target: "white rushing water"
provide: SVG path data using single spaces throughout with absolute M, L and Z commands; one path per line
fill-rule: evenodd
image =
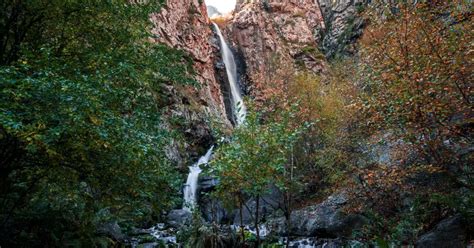
M 186 185 L 184 191 L 184 204 L 183 209 L 191 211 L 194 206 L 195 206 L 196 202 L 196 196 L 197 192 L 198 182 L 199 175 L 202 170 L 201 171 L 200 165 L 207 164 L 209 161 L 211 157 L 214 146 L 212 146 L 206 153 L 205 155 L 199 158 L 198 162 L 193 165 L 189 167 L 190 171 L 188 175 Z
M 221 55 L 225 65 L 229 83 L 231 91 L 231 98 L 233 114 L 237 125 L 242 124 L 245 120 L 247 111 L 242 98 L 242 94 L 240 88 L 238 84 L 237 75 L 237 71 L 235 61 L 233 54 L 225 40 L 217 24 L 213 23 L 220 40 L 221 48 Z
M 230 84 L 233 115 L 237 126 L 244 122 L 247 114 L 246 108 L 242 99 L 242 94 L 237 79 L 237 73 L 235 61 L 233 54 L 226 42 L 218 26 L 214 22 L 213 24 L 220 39 L 221 47 L 221 54 L 225 65 L 229 83 Z M 200 166 L 209 162 L 214 147 L 212 146 L 206 153 L 206 154 L 199 159 L 197 163 L 189 167 L 190 169 L 184 191 L 184 204 L 183 209 L 190 211 L 196 205 L 198 181 L 201 170 Z

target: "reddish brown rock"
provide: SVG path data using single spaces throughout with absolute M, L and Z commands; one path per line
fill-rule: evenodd
M 200 87 L 176 85 L 168 85 L 164 87 L 162 94 L 166 96 L 165 117 L 164 128 L 179 130 L 185 139 L 170 143 L 166 151 L 167 157 L 184 169 L 205 151 L 209 146 L 215 142 L 209 125 L 210 120 L 219 120 L 227 129 L 231 126 L 226 116 L 221 86 L 216 77 L 215 63 L 219 54 L 212 42 L 213 36 L 206 8 L 202 0 L 167 0 L 165 5 L 159 12 L 152 15 L 151 19 L 154 25 L 152 29 L 154 41 L 184 51 L 191 57 L 196 74 L 195 78 Z
M 194 61 L 194 68 L 197 73 L 196 78 L 201 87 L 199 91 L 190 90 L 194 97 L 199 98 L 198 102 L 204 107 L 213 115 L 225 120 L 225 109 L 219 83 L 215 77 L 215 71 L 214 67 L 215 55 L 210 39 L 212 35 L 209 18 L 207 16 L 207 11 L 203 1 L 195 0 L 167 0 L 166 4 L 159 13 L 154 14 L 151 19 L 155 26 L 152 30 L 156 42 L 163 43 L 178 49 L 183 50 L 189 54 Z
M 227 28 L 226 32 L 232 39 L 236 48 L 241 52 L 246 64 L 250 93 L 258 100 L 265 99 L 271 90 L 284 90 L 286 77 L 293 74 L 298 69 L 304 68 L 319 74 L 325 70 L 325 58 L 318 50 L 317 38 L 324 25 L 323 19 L 319 5 L 313 0 L 288 0 L 284 1 L 276 0 L 254 0 L 252 1 L 239 1 L 236 12 L 231 23 Z

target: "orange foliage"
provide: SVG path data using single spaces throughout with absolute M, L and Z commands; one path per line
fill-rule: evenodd
M 210 18 L 212 22 L 216 23 L 220 28 L 221 28 L 225 27 L 230 20 L 231 20 L 232 16 L 228 15 L 222 15 L 218 16 Z
M 404 132 L 404 137 L 410 141 L 419 144 L 422 151 L 439 165 L 451 164 L 457 159 L 452 147 L 446 146 L 446 141 L 462 146 L 471 139 L 466 136 L 466 129 L 474 116 L 472 99 L 473 93 L 473 33 L 474 27 L 470 7 L 461 1 L 434 1 L 429 4 L 399 5 L 399 13 L 382 19 L 372 16 L 372 22 L 361 41 L 363 77 L 367 78 L 366 88 L 368 93 L 362 110 L 366 111 L 370 124 L 376 128 L 401 128 Z M 449 19 L 442 17 L 441 13 L 450 13 Z

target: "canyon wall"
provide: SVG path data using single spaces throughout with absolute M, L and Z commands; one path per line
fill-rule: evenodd
M 319 46 L 328 58 L 354 55 L 356 51 L 355 43 L 362 33 L 365 23 L 362 17 L 357 16 L 367 5 L 371 1 L 365 0 L 318 0 L 324 18 L 325 28 L 321 30 L 321 34 L 319 36 Z
M 185 86 L 169 85 L 163 90 L 168 100 L 166 112 L 166 118 L 170 129 L 177 129 L 184 133 L 184 139 L 169 146 L 168 157 L 181 165 L 189 165 L 190 161 L 186 157 L 194 159 L 204 152 L 214 141 L 209 125 L 210 120 L 219 122 L 226 128 L 230 128 L 230 123 L 227 118 L 221 86 L 219 78 L 219 71 L 216 67 L 219 55 L 210 25 L 211 25 L 204 2 L 199 0 L 167 0 L 165 5 L 159 13 L 154 14 L 151 18 L 154 25 L 152 32 L 154 41 L 186 52 L 192 61 L 196 74 L 193 76 L 197 82 L 197 86 Z
M 249 1 L 239 0 L 231 18 L 221 25 L 224 35 L 233 49 L 237 61 L 240 83 L 243 90 L 258 102 L 268 97 L 275 89 L 284 90 L 296 71 L 302 70 L 324 75 L 327 67 L 327 56 L 332 58 L 336 54 L 350 54 L 354 50 L 351 45 L 361 32 L 363 23 L 357 20 L 354 25 L 357 8 L 362 2 L 358 0 L 288 0 L 284 1 L 272 0 L 257 0 Z M 194 158 L 214 141 L 208 124 L 209 119 L 219 120 L 227 129 L 231 127 L 228 116 L 229 110 L 227 80 L 219 52 L 219 43 L 211 28 L 211 24 L 204 1 L 196 0 L 167 0 L 161 11 L 152 16 L 154 41 L 185 51 L 190 56 L 196 73 L 195 78 L 199 87 L 170 85 L 163 90 L 169 100 L 167 110 L 169 120 L 180 120 L 178 126 L 185 135 L 185 143 L 171 145 L 169 156 L 180 164 L 184 163 L 180 150 Z M 341 38 L 348 41 L 341 43 Z
M 325 59 L 318 49 L 317 37 L 325 27 L 321 10 L 318 4 L 311 0 L 299 0 L 277 1 L 239 1 L 232 20 L 227 26 L 225 32 L 246 64 L 247 90 L 257 101 L 265 98 L 267 93 L 273 88 L 279 88 L 284 87 L 286 78 L 293 74 L 295 70 L 302 67 L 316 73 L 320 73 L 325 70 Z

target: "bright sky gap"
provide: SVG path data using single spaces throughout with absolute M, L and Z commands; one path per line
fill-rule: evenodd
M 207 5 L 211 5 L 215 7 L 223 14 L 225 14 L 230 12 L 233 10 L 234 10 L 236 4 L 236 0 L 205 0 L 206 4 Z

